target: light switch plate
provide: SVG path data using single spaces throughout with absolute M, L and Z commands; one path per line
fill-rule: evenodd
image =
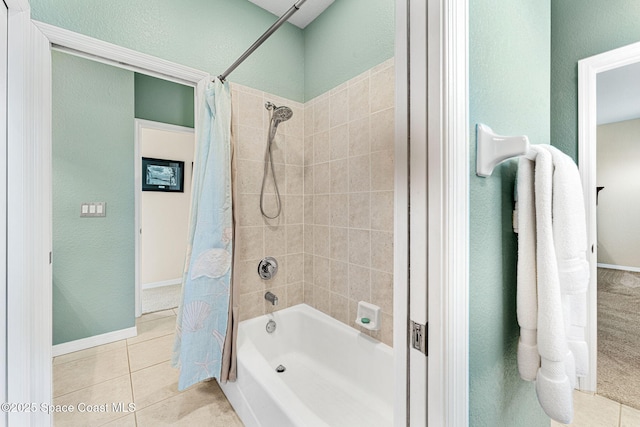
M 81 210 L 80 217 L 106 217 L 106 202 L 82 202 L 81 205 Z

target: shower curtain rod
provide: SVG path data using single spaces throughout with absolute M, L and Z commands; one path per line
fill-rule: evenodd
M 227 76 L 232 72 L 264 42 L 267 39 L 283 24 L 296 12 L 298 11 L 300 7 L 306 0 L 299 0 L 289 9 L 270 27 L 266 30 L 264 34 L 245 51 L 230 67 L 217 77 L 223 82 L 224 82 Z

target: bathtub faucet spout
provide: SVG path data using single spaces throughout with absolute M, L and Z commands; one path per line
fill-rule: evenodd
M 267 301 L 271 302 L 274 306 L 278 305 L 278 297 L 274 294 L 272 292 L 268 291 L 269 292 L 266 292 L 265 296 L 264 296 Z

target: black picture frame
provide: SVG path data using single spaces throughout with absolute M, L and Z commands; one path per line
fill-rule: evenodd
M 159 159 L 142 157 L 142 191 L 179 192 L 184 192 L 184 162 L 175 160 Z

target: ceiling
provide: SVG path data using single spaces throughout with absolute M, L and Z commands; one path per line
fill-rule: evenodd
M 636 63 L 597 74 L 597 123 L 598 125 L 640 118 L 640 63 Z
M 335 1 L 333 0 L 307 0 L 293 16 L 287 21 L 303 29 L 323 12 L 328 7 Z M 282 15 L 295 4 L 299 0 L 248 0 L 260 7 L 272 13 L 278 17 Z

